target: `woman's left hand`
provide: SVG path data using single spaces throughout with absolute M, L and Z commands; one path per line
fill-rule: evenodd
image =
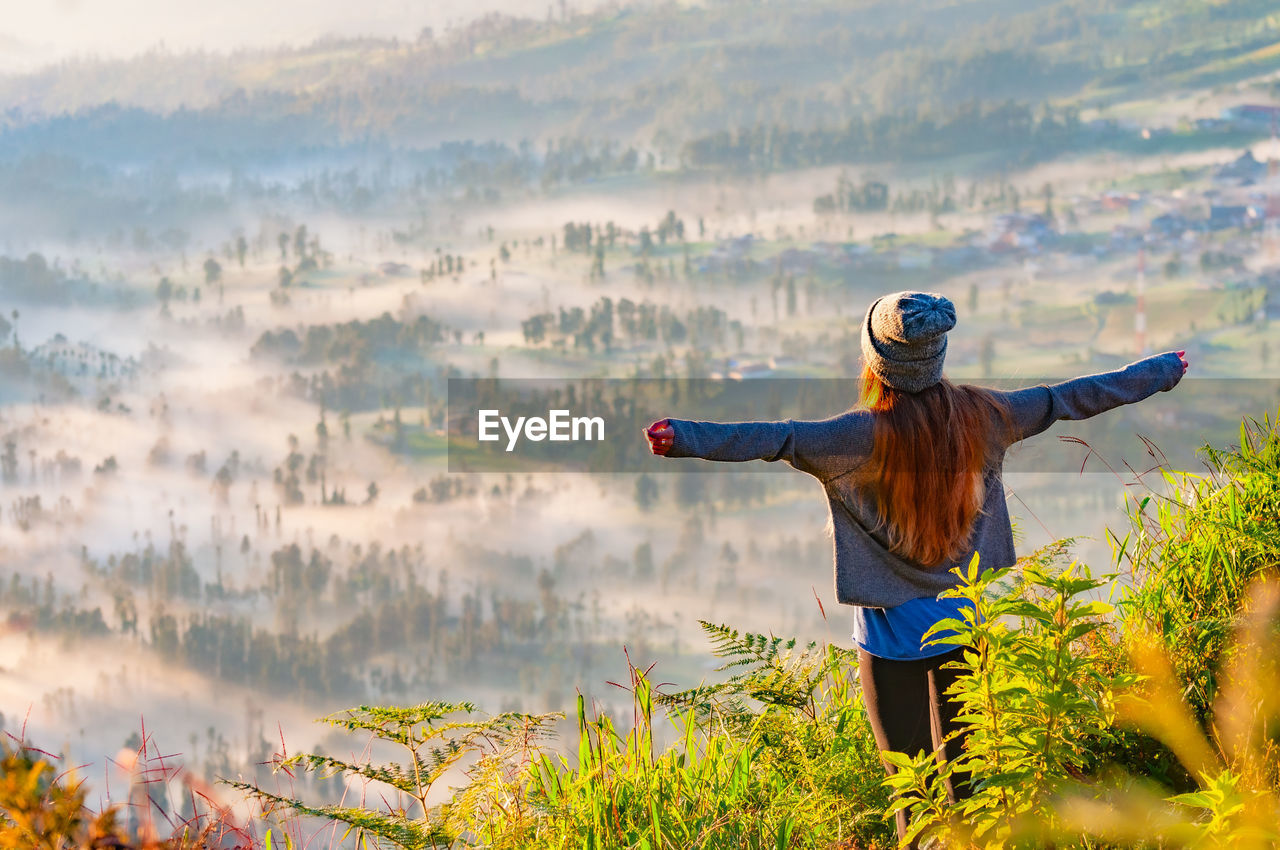
M 645 429 L 645 435 L 649 442 L 653 454 L 663 456 L 670 450 L 674 439 L 674 430 L 667 418 L 655 422 Z

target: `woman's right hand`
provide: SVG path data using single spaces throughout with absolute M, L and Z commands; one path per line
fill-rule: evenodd
M 1179 357 L 1181 361 L 1183 369 L 1183 373 L 1185 374 L 1189 367 L 1189 363 L 1185 357 L 1185 350 L 1181 350 L 1175 352 Z
M 672 446 L 674 438 L 674 430 L 668 419 L 662 419 L 653 423 L 645 430 L 645 434 L 650 444 L 651 451 L 654 455 L 665 456 Z

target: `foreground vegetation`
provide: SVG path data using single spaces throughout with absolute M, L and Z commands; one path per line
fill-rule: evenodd
M 331 726 L 378 740 L 362 762 L 311 752 L 277 758 L 278 770 L 345 777 L 348 791 L 338 803 L 306 801 L 237 781 L 291 837 L 316 818 L 337 822 L 361 846 L 437 847 L 750 848 L 893 846 L 892 812 L 906 809 L 914 838 L 960 847 L 1053 846 L 1270 847 L 1280 840 L 1280 754 L 1268 729 L 1280 690 L 1274 648 L 1280 591 L 1273 574 L 1280 557 L 1280 431 L 1270 418 L 1243 422 L 1239 448 L 1205 451 L 1206 473 L 1170 472 L 1131 503 L 1129 534 L 1114 539 L 1118 574 L 1096 576 L 1069 558 L 1070 540 L 1059 541 L 1002 570 L 984 569 L 975 556 L 955 593 L 973 602 L 973 614 L 938 625 L 966 652 L 956 692 L 967 733 L 965 758 L 942 766 L 929 754 L 889 754 L 895 773 L 886 782 L 867 722 L 849 649 L 792 642 L 703 623 L 728 679 L 675 693 L 656 686 L 653 671 L 630 667 L 627 682 L 635 710 L 628 727 L 578 700 L 576 748 L 551 746 L 557 714 L 478 715 L 470 703 L 354 708 L 326 718 Z M 20 745 L 6 749 L 0 783 L 7 818 L 0 826 L 0 847 L 86 847 L 115 828 L 111 810 L 94 818 L 84 813 L 84 790 L 52 775 L 47 758 Z M 947 803 L 944 779 L 953 771 L 970 771 L 976 791 L 960 806 Z M 380 760 L 388 742 L 404 750 L 400 760 Z M 188 831 L 170 846 L 191 846 Z

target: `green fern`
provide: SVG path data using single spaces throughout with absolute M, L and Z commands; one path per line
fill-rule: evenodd
M 552 722 L 563 715 L 531 715 L 507 713 L 476 720 L 453 720 L 454 715 L 475 713 L 475 704 L 435 702 L 408 707 L 360 706 L 324 717 L 320 721 L 349 732 L 367 732 L 379 740 L 400 745 L 408 755 L 405 763 L 352 762 L 316 753 L 300 753 L 277 759 L 275 770 L 299 769 L 327 777 L 340 776 L 387 786 L 396 792 L 386 799 L 386 811 L 338 805 L 311 805 L 300 800 L 274 794 L 250 783 L 226 782 L 258 800 L 267 816 L 282 809 L 293 813 L 347 824 L 347 834 L 385 840 L 408 850 L 453 846 L 459 839 L 459 829 L 452 825 L 448 806 L 428 806 L 427 800 L 433 786 L 452 768 L 469 756 L 478 755 L 481 764 L 520 749 L 529 750 L 535 742 L 550 736 Z
M 814 641 L 799 647 L 798 640 L 740 631 L 726 625 L 700 620 L 699 624 L 711 643 L 713 655 L 725 660 L 715 672 L 736 671 L 723 682 L 712 685 L 703 684 L 680 692 L 655 695 L 658 702 L 669 707 L 694 708 L 701 714 L 718 714 L 730 720 L 745 720 L 754 714 L 746 698 L 767 705 L 801 710 L 812 717 L 816 713 L 814 694 L 822 683 L 834 672 L 850 661 L 852 652 L 829 645 L 821 650 Z
M 282 808 L 304 815 L 346 824 L 349 828 L 343 839 L 354 833 L 360 838 L 371 836 L 387 840 L 406 850 L 431 850 L 435 848 L 452 846 L 458 839 L 443 825 L 416 818 L 403 811 L 380 812 L 365 808 L 334 805 L 311 806 L 294 799 L 274 794 L 249 783 L 227 781 L 229 785 L 245 792 L 263 804 L 264 815 L 270 815 Z

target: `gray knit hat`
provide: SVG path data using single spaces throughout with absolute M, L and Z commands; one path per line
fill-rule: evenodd
M 893 388 L 910 393 L 919 392 L 941 381 L 947 344 L 946 333 L 957 323 L 953 302 L 938 293 L 903 291 L 879 297 L 869 308 L 862 328 L 861 345 L 864 360 L 878 377 Z

